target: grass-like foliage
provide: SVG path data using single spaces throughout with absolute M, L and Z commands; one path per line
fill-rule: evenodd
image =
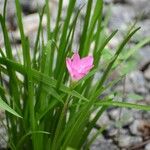
M 22 53 L 22 63 L 13 56 L 11 44 L 6 24 L 6 5 L 7 1 L 5 1 L 3 14 L 0 15 L 0 22 L 3 34 L 5 48 L 0 50 L 0 77 L 1 81 L 0 88 L 0 108 L 5 110 L 8 135 L 8 146 L 13 150 L 29 149 L 36 150 L 48 150 L 85 149 L 89 149 L 90 145 L 94 140 L 98 134 L 102 133 L 102 129 L 92 137 L 88 138 L 91 131 L 95 125 L 98 119 L 108 107 L 112 106 L 132 108 L 142 110 L 149 111 L 150 107 L 148 106 L 127 103 L 118 101 L 108 95 L 100 99 L 99 96 L 109 88 L 111 87 L 124 77 L 124 73 L 114 81 L 105 82 L 111 74 L 119 65 L 123 63 L 139 48 L 150 41 L 150 38 L 145 39 L 129 50 L 125 47 L 127 43 L 131 38 L 139 29 L 133 25 L 125 33 L 125 35 L 122 41 L 113 51 L 106 46 L 116 34 L 117 30 L 106 35 L 107 17 L 104 21 L 102 18 L 103 2 L 102 0 L 97 0 L 93 10 L 92 8 L 93 0 L 88 0 L 86 7 L 86 11 L 80 39 L 78 44 L 80 57 L 86 57 L 89 53 L 93 55 L 94 59 L 94 66 L 88 74 L 80 80 L 74 83 L 70 79 L 66 66 L 66 58 L 72 56 L 72 48 L 74 41 L 74 36 L 78 18 L 79 18 L 82 7 L 77 10 L 75 8 L 76 0 L 69 0 L 66 15 L 64 20 L 62 20 L 62 8 L 63 0 L 59 0 L 58 13 L 54 29 L 51 28 L 50 22 L 51 18 L 50 14 L 49 1 L 45 0 L 46 5 L 43 8 L 39 15 L 40 21 L 34 48 L 31 51 L 30 42 L 25 35 L 22 20 L 22 13 L 19 0 L 15 0 L 17 21 L 21 37 Z M 44 14 L 47 14 L 47 40 L 43 40 L 42 19 Z M 101 77 L 96 83 L 94 82 L 95 73 L 101 71 Z M 4 82 L 2 78 L 7 76 L 9 78 L 8 83 Z M 96 112 L 94 117 L 90 118 L 94 111 Z M 123 55 L 120 54 L 124 51 Z

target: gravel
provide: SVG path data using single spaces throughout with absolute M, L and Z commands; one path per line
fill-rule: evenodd
M 123 108 L 120 112 L 120 108 L 111 108 L 103 114 L 97 122 L 97 126 L 105 126 L 105 131 L 102 136 L 98 136 L 96 140 L 93 144 L 90 149 L 93 150 L 125 150 L 130 147 L 142 142 L 147 139 L 150 135 L 150 112 L 145 112 L 136 110 L 124 109 Z M 134 18 L 141 18 L 137 25 L 141 27 L 141 29 L 135 37 L 136 41 L 141 41 L 145 37 L 150 37 L 150 0 L 104 0 L 106 4 L 111 4 L 109 3 L 115 2 L 110 10 L 111 14 L 109 24 L 109 31 L 114 29 L 119 28 L 119 30 L 124 31 L 128 25 L 128 24 L 133 23 Z M 138 68 L 132 71 L 126 78 L 126 86 L 125 93 L 137 93 L 144 97 L 143 98 L 142 104 L 150 105 L 150 45 L 145 45 L 138 53 L 139 57 L 138 64 Z M 39 20 L 37 11 L 43 7 L 44 1 L 40 0 L 32 0 L 34 1 L 26 0 L 21 0 L 21 4 L 23 9 L 23 22 L 25 29 L 25 34 L 30 37 L 31 42 L 31 46 L 34 46 L 35 36 L 37 32 L 38 24 Z M 20 45 L 16 43 L 21 39 L 16 24 L 14 0 L 8 0 L 7 15 L 8 27 L 12 33 L 13 37 L 11 40 L 13 47 L 13 52 L 17 56 L 16 51 L 16 47 L 20 50 Z M 51 0 L 52 22 L 53 27 L 57 14 L 56 12 L 57 0 Z M 110 47 L 115 48 L 119 42 L 122 38 L 122 33 L 120 32 L 110 43 Z M 81 30 L 80 23 L 79 21 L 75 40 L 75 48 L 77 48 L 77 44 Z M 117 85 L 115 88 L 116 91 L 123 91 L 123 83 Z M 87 0 L 78 0 L 76 6 L 77 8 L 81 5 L 87 2 Z M 0 46 L 3 50 L 3 41 L 1 27 L 0 30 Z M 3 127 L 0 127 L 0 134 L 7 138 L 6 132 Z M 6 147 L 6 142 L 0 137 L 0 147 Z M 64 0 L 64 9 L 63 18 L 65 14 L 65 11 L 69 0 Z M 146 143 L 143 147 L 146 150 L 150 150 L 150 143 Z M 3 5 L 4 0 L 0 0 L 0 13 L 2 13 Z M 43 28 L 46 28 L 46 17 L 45 15 L 42 24 Z M 136 103 L 137 102 L 126 98 L 125 102 L 132 102 Z M 95 81 L 102 76 L 98 73 Z M 85 7 L 81 18 L 83 22 Z M 104 16 L 109 7 L 105 7 Z M 93 133 L 97 131 L 97 129 L 93 129 Z M 17 44 L 17 46 L 13 45 Z

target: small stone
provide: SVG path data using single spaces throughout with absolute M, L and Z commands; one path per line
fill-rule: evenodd
M 138 136 L 134 136 L 124 135 L 120 135 L 118 138 L 118 143 L 119 147 L 124 148 L 125 148 L 135 145 L 140 142 L 142 142 L 142 138 Z
M 90 150 L 119 150 L 119 148 L 115 145 L 111 142 L 113 141 L 103 139 L 103 140 L 100 141 L 99 139 L 96 143 L 96 140 L 95 143 L 91 145 Z
M 136 13 L 138 17 L 140 14 L 140 17 L 142 13 L 142 19 L 147 18 L 149 18 L 150 12 L 150 8 L 149 10 L 150 6 L 150 1 L 148 0 L 124 0 L 129 4 L 130 4 Z
M 150 80 L 150 64 L 149 67 L 145 70 L 144 75 L 144 77 L 148 80 Z
M 132 84 L 134 91 L 139 94 L 145 95 L 145 94 L 149 92 L 147 90 L 145 84 L 146 83 L 142 72 L 137 70 L 138 71 L 134 71 L 128 75 L 129 79 L 131 83 L 129 84 Z
M 142 119 L 143 115 L 142 117 L 142 111 L 134 109 L 131 110 L 133 115 L 133 119 L 136 120 Z
M 139 129 L 141 132 L 143 136 L 143 137 L 147 138 L 145 137 L 149 138 L 150 136 L 150 119 L 148 119 L 142 122 L 141 123 L 141 127 L 140 125 Z
M 145 68 L 147 68 L 147 65 L 150 64 L 150 47 L 148 46 L 146 46 L 142 48 L 139 50 L 139 61 L 140 59 L 139 63 L 138 68 L 143 71 L 145 71 Z
M 139 132 L 139 128 L 141 125 L 142 120 L 136 120 L 130 125 L 129 129 L 130 127 L 130 132 L 134 135 L 136 135 L 141 136 L 142 134 L 140 130 Z
M 45 1 L 41 0 L 31 0 L 33 1 L 29 0 L 21 0 L 20 2 L 22 6 L 24 13 L 28 13 L 26 14 L 32 13 L 38 10 L 38 9 L 43 7 L 45 3 Z
M 108 4 L 112 3 L 114 1 L 112 0 L 104 0 L 105 3 Z
M 150 105 L 150 95 L 147 95 L 145 98 L 146 103 L 149 105 Z M 150 84 L 150 83 L 149 82 L 149 84 Z M 149 89 L 150 89 L 150 88 L 149 87 Z
M 116 127 L 120 127 L 118 128 L 129 125 L 133 120 L 134 120 L 133 115 L 131 111 L 132 110 L 124 109 L 116 108 L 118 109 L 113 109 L 108 112 L 111 119 L 115 121 L 116 121 Z
M 108 113 L 111 119 L 116 121 L 117 120 L 119 119 L 120 111 L 120 109 L 113 109 L 108 112 L 110 113 Z
M 118 29 L 118 28 L 123 30 L 126 29 L 127 25 L 127 23 L 128 23 L 133 20 L 134 16 L 135 18 L 135 13 L 133 9 L 130 5 L 126 5 L 116 4 L 117 5 L 113 5 L 113 7 L 111 9 L 111 16 L 109 24 L 109 27 L 112 29 Z M 106 11 L 107 13 L 107 10 Z M 123 12 L 125 13 L 122 13 Z
M 137 24 L 141 27 L 141 28 L 139 32 L 139 36 L 142 40 L 143 38 L 144 37 L 149 37 L 150 33 L 150 20 L 148 19 L 144 20 L 143 20 Z
M 150 150 L 150 143 L 148 143 L 145 147 L 145 149 L 143 150 Z
M 150 111 L 145 112 L 147 111 L 143 112 L 143 119 L 148 120 L 150 120 Z
M 112 124 L 112 122 L 109 118 L 106 112 L 105 111 L 99 119 L 98 118 L 97 124 L 101 126 L 106 126 L 104 127 L 109 128 Z
M 32 14 L 24 17 L 23 19 L 23 23 L 24 27 L 25 35 L 28 36 L 32 34 L 37 32 L 38 28 L 39 21 L 39 17 L 38 13 L 34 13 L 36 14 Z M 20 33 L 18 28 L 17 31 L 13 32 L 13 37 L 16 39 L 20 39 Z M 46 15 L 44 15 L 43 18 L 42 22 L 42 26 L 45 27 L 46 25 Z
M 90 149 L 91 150 L 109 150 L 107 149 L 112 150 L 118 150 L 118 148 L 111 142 L 114 142 L 110 139 L 111 140 L 107 139 L 106 139 L 102 136 L 104 135 L 99 134 L 101 135 L 98 135 L 98 136 L 91 146 Z M 91 133 L 90 134 L 89 139 L 93 137 L 92 136 L 99 130 L 93 129 Z
M 118 133 L 118 129 L 116 128 L 112 128 L 108 130 L 108 135 L 109 137 L 113 137 L 117 135 Z
M 149 91 L 150 89 L 150 81 L 147 81 L 146 83 L 146 87 Z

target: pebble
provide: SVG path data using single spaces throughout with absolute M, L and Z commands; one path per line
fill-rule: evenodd
M 98 135 L 96 139 L 92 144 L 90 148 L 90 150 L 109 150 L 107 149 L 112 150 L 118 150 L 117 146 L 116 146 L 113 144 L 111 139 L 106 139 L 102 136 L 104 135 L 99 134 L 101 135 Z M 89 137 L 91 137 L 98 131 L 96 129 L 93 129 Z
M 145 37 L 149 37 L 150 33 L 150 19 L 145 19 L 147 20 L 143 20 L 138 23 L 138 26 L 142 27 L 141 28 L 138 33 L 139 33 L 139 36 L 142 40 L 144 36 Z
M 37 11 L 38 9 L 43 7 L 45 3 L 45 1 L 41 0 L 31 0 L 33 1 L 29 0 L 21 0 L 20 2 L 23 8 L 24 12 L 28 14 L 29 13 L 31 13 Z
M 123 135 L 122 136 L 121 134 L 118 138 L 118 143 L 119 147 L 124 148 L 126 148 L 134 145 L 140 142 L 142 142 L 142 138 L 138 136 Z
M 146 18 L 150 18 L 150 8 L 149 10 L 150 6 L 150 1 L 148 0 L 124 0 L 130 5 L 131 5 L 134 10 L 137 14 L 137 15 L 142 17 L 143 19 Z
M 130 132 L 134 135 L 142 136 L 141 130 L 140 132 L 139 129 L 143 121 L 141 120 L 136 120 L 130 125 L 129 129 L 130 127 Z
M 1 123 L 0 125 L 0 148 L 6 148 L 7 146 L 6 140 L 7 141 L 8 140 L 7 133 L 5 128 Z M 1 115 L 0 118 L 1 120 Z M 0 111 L 0 113 L 1 113 L 1 112 Z M 2 136 L 2 137 L 1 138 L 1 136 Z
M 133 120 L 134 120 L 133 115 L 130 110 L 126 109 L 121 109 L 120 111 L 120 108 L 117 108 L 110 110 L 108 113 L 111 119 L 115 121 L 116 121 L 116 126 L 121 126 L 121 127 L 129 125 Z
M 100 118 L 98 119 L 97 124 L 98 125 L 103 126 L 101 127 L 105 127 L 105 129 L 109 129 L 114 123 L 109 119 L 107 112 L 104 112 Z
M 111 19 L 108 26 L 112 29 L 117 28 L 121 29 L 125 29 L 128 23 L 132 21 L 140 12 L 144 11 L 144 16 L 146 19 L 142 20 L 138 25 L 141 26 L 141 30 L 139 32 L 140 38 L 146 37 L 150 35 L 150 21 L 148 18 L 150 18 L 149 12 L 150 12 L 149 6 L 150 0 L 123 0 L 127 2 L 127 4 L 121 4 L 121 0 L 104 0 L 106 4 L 114 1 L 118 3 L 112 7 Z M 125 112 L 123 111 L 121 119 L 122 121 L 124 118 L 124 114 L 128 116 L 129 114 L 129 118 L 120 123 L 123 126 L 129 125 L 130 131 L 134 136 L 130 136 L 128 129 L 122 129 L 124 128 L 119 129 L 119 134 L 121 134 L 119 137 L 118 145 L 123 148 L 130 146 L 137 143 L 142 142 L 141 134 L 138 130 L 138 127 L 141 123 L 141 118 L 150 119 L 150 112 L 145 112 L 142 117 L 142 111 L 132 110 Z M 36 36 L 32 33 L 36 33 L 39 21 L 38 14 L 32 12 L 36 12 L 39 7 L 41 8 L 45 2 L 41 0 L 32 0 L 34 1 L 26 0 L 21 0 L 21 4 L 25 9 L 27 6 L 32 14 L 23 16 L 23 22 L 25 29 L 25 34 L 29 36 Z M 149 73 L 150 69 L 145 70 L 143 77 L 143 72 L 139 71 L 133 71 L 127 78 L 126 86 L 126 90 L 130 92 L 134 91 L 143 95 L 148 94 L 147 87 L 150 91 L 150 82 L 144 81 L 150 79 Z M 98 125 L 106 126 L 106 130 L 108 131 L 108 135 L 111 137 L 117 136 L 118 132 L 118 127 L 117 129 L 114 123 L 118 121 L 120 109 L 113 109 L 109 113 L 105 112 L 97 122 Z M 102 136 L 98 136 L 98 137 L 94 143 L 91 147 L 91 150 L 118 150 L 117 146 L 113 144 L 113 140 L 106 139 Z M 141 57 L 141 61 L 139 62 L 139 66 L 144 66 L 148 62 L 150 62 L 150 49 L 149 45 L 142 48 L 139 52 Z M 14 0 L 8 0 L 7 17 L 8 19 L 13 18 L 15 13 Z M 119 40 L 123 37 L 119 36 L 115 38 L 109 43 L 113 47 L 117 47 Z M 0 28 L 0 47 L 2 47 L 3 43 L 2 32 Z M 80 5 L 88 1 L 81 0 L 77 0 L 77 7 Z M 0 12 L 2 12 L 3 4 L 4 0 L 0 0 Z M 4 143 L 0 138 L 0 147 L 6 147 L 6 143 Z M 69 0 L 64 0 L 64 8 L 67 7 Z M 150 144 L 145 145 L 145 150 L 150 150 Z M 43 23 L 43 27 L 46 27 L 46 20 L 44 15 Z M 14 37 L 19 39 L 20 37 L 16 30 Z M 0 128 L 0 133 L 4 134 L 4 128 Z M 58 0 L 51 0 L 57 4 Z M 29 13 L 28 9 L 26 13 L 24 9 L 24 14 Z M 101 77 L 101 74 L 98 74 L 98 77 Z M 121 86 L 118 88 L 122 90 Z M 135 10 L 139 10 L 136 13 Z M 55 11 L 53 14 L 56 15 Z M 146 98 L 150 101 L 148 97 Z M 136 120 L 133 122 L 134 118 Z M 57 7 L 53 7 L 54 9 Z M 13 53 L 15 52 L 13 49 Z M 35 38 L 30 38 L 33 39 Z
M 145 149 L 143 150 L 150 150 L 150 143 L 148 143 L 145 147 Z
M 148 92 L 145 85 L 145 80 L 143 75 L 141 71 L 136 70 L 136 71 L 131 72 L 128 76 L 130 80 L 130 84 L 132 84 L 134 91 L 139 94 L 145 95 L 147 92 L 148 94 Z
M 103 139 L 103 140 L 95 142 L 95 143 L 91 145 L 90 150 L 119 150 L 119 148 L 115 145 L 113 144 L 111 140 L 107 140 Z
M 150 64 L 149 67 L 145 70 L 144 75 L 144 77 L 148 80 L 150 80 Z
M 128 23 L 133 20 L 134 16 L 135 18 L 135 13 L 133 9 L 130 5 L 126 5 L 116 4 L 117 5 L 113 5 L 113 6 L 110 10 L 111 12 L 111 16 L 109 24 L 109 27 L 112 29 L 119 29 L 123 30 L 126 29 L 127 25 L 127 23 Z
M 116 121 L 117 120 L 119 119 L 120 111 L 120 109 L 115 108 L 111 110 L 108 112 L 108 113 L 111 119 Z
M 146 103 L 149 105 L 150 105 L 150 95 L 147 95 L 145 98 Z M 149 88 L 150 90 L 150 85 Z M 150 84 L 150 83 L 149 82 L 149 84 Z
M 131 110 L 131 111 L 133 115 L 133 117 L 135 120 L 138 119 L 142 119 L 143 115 L 142 117 L 142 111 L 134 109 Z
M 139 61 L 140 59 L 138 67 L 140 70 L 146 70 L 144 68 L 146 67 L 144 66 L 148 66 L 146 65 L 150 63 L 150 46 L 148 45 L 144 47 L 139 50 Z

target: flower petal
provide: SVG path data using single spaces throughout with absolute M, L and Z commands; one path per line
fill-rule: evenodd
M 72 79 L 72 80 L 76 80 L 77 81 L 81 79 L 92 69 L 94 65 L 93 64 L 93 58 L 92 56 L 88 56 L 81 59 L 80 58 L 79 54 L 78 53 L 77 51 L 70 60 L 70 58 L 65 59 L 67 60 L 66 61 L 67 68 Z
M 82 73 L 87 74 L 88 74 L 88 72 L 95 66 L 93 65 L 89 66 L 86 66 L 82 71 Z
M 81 59 L 81 65 L 85 66 L 84 67 L 88 66 L 92 66 L 93 62 L 93 57 L 92 56 L 88 56 Z
M 80 61 L 80 57 L 78 53 L 77 52 L 75 53 L 74 54 L 72 58 L 72 62 L 75 64 L 78 63 L 79 65 Z
M 77 73 L 79 74 L 73 74 L 75 75 L 71 78 L 76 81 L 77 81 L 81 79 L 86 75 L 82 73 Z

